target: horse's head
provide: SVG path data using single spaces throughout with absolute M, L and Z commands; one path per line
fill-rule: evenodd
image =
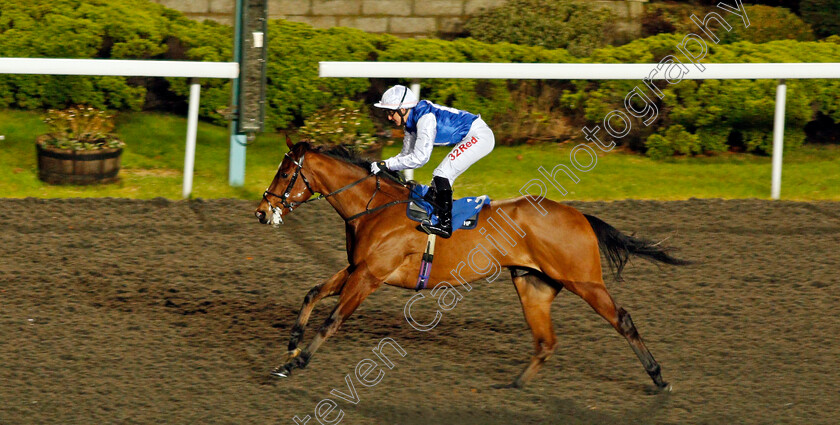
M 282 215 L 289 213 L 296 207 L 311 197 L 315 193 L 310 185 L 311 174 L 307 176 L 307 171 L 303 167 L 306 156 L 306 152 L 310 151 L 309 143 L 303 142 L 293 145 L 287 136 L 288 152 L 283 159 L 273 180 L 264 193 L 263 198 L 254 213 L 261 223 L 266 224 L 278 225 L 283 223 Z

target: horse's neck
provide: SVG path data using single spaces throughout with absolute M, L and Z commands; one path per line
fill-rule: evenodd
M 328 201 L 341 216 L 346 219 L 361 212 L 398 199 L 407 199 L 409 190 L 403 186 L 399 185 L 385 177 L 367 177 L 369 173 L 360 167 L 326 155 L 318 155 L 324 165 L 318 172 L 318 176 L 323 195 L 335 192 L 361 180 L 359 183 L 333 196 L 327 197 Z M 377 180 L 379 180 L 379 189 L 377 189 Z

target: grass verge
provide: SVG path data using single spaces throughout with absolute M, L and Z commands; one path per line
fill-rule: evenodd
M 87 186 L 53 186 L 37 179 L 37 162 L 34 144 L 35 137 L 47 130 L 37 113 L 4 109 L 0 114 L 0 132 L 5 138 L 0 144 L 0 197 L 32 197 L 55 198 L 78 197 L 121 197 L 145 199 L 159 197 L 177 199 L 181 197 L 186 129 L 186 121 L 183 117 L 154 113 L 128 113 L 118 116 L 117 131 L 127 144 L 122 160 L 121 180 L 116 184 Z M 580 182 L 574 183 L 561 172 L 557 177 L 568 193 L 565 197 L 549 184 L 549 197 L 556 199 L 586 200 L 648 199 L 671 200 L 695 198 L 770 198 L 771 158 L 745 154 L 727 154 L 710 157 L 677 157 L 663 161 L 655 161 L 637 154 L 616 152 L 599 153 L 596 165 L 588 172 L 576 172 Z M 283 134 L 262 134 L 247 149 L 246 185 L 240 188 L 228 187 L 229 132 L 227 128 L 199 123 L 193 190 L 193 197 L 258 199 L 271 180 L 286 148 Z M 539 145 L 508 147 L 500 146 L 458 178 L 454 186 L 456 197 L 487 194 L 496 199 L 518 196 L 520 190 L 530 179 L 544 178 L 537 169 L 541 167 L 550 172 L 558 163 L 570 166 L 569 154 L 574 145 L 543 144 Z M 784 154 L 782 198 L 793 200 L 840 200 L 840 147 L 807 145 Z M 428 164 L 416 172 L 415 179 L 423 183 L 430 182 L 432 171 L 448 152 L 446 148 L 436 148 Z M 399 140 L 396 145 L 385 148 L 383 154 L 386 158 L 399 152 Z

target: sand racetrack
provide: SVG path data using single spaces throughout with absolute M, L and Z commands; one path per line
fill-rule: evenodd
M 285 352 L 289 331 L 307 290 L 345 265 L 343 223 L 326 204 L 301 207 L 278 229 L 258 224 L 251 213 L 256 203 L 228 200 L 176 202 L 111 199 L 73 200 L 4 199 L 0 207 L 0 424 L 292 424 L 294 416 L 312 416 L 319 400 L 335 400 L 346 424 L 622 424 L 639 423 L 840 424 L 840 203 L 695 200 L 675 202 L 572 203 L 624 231 L 656 239 L 668 237 L 678 256 L 699 262 L 682 268 L 656 266 L 638 259 L 625 270 L 625 283 L 607 282 L 613 298 L 629 312 L 674 389 L 670 394 L 650 395 L 651 382 L 626 342 L 578 297 L 564 290 L 554 303 L 553 318 L 561 344 L 536 379 L 524 390 L 494 389 L 493 385 L 511 382 L 531 356 L 533 343 L 508 275 L 494 283 L 480 283 L 430 332 L 415 331 L 403 318 L 403 307 L 414 292 L 385 286 L 371 296 L 337 334 L 314 356 L 308 368 L 285 380 L 267 376 Z M 355 405 L 329 394 L 332 389 L 348 393 L 344 378 L 384 337 L 393 337 L 407 352 L 375 387 L 355 386 L 360 401 Z M 332 297 L 317 307 L 306 336 L 310 338 L 336 302 Z

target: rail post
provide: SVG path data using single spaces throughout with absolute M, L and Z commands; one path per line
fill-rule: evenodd
M 421 86 L 420 88 L 419 80 L 414 80 L 410 86 L 411 91 L 420 99 L 420 92 Z M 414 169 L 407 169 L 403 171 L 406 180 L 414 180 Z
M 783 149 L 784 128 L 786 93 L 786 85 L 784 79 L 780 79 L 776 92 L 776 98 L 774 122 L 773 139 L 772 169 L 771 186 L 771 197 L 774 201 L 780 199 Z
M 187 130 L 183 184 L 183 189 L 182 194 L 185 199 L 190 197 L 192 190 L 193 177 L 196 145 L 198 116 L 200 89 L 200 85 L 197 79 L 191 77 L 190 82 L 190 91 Z

